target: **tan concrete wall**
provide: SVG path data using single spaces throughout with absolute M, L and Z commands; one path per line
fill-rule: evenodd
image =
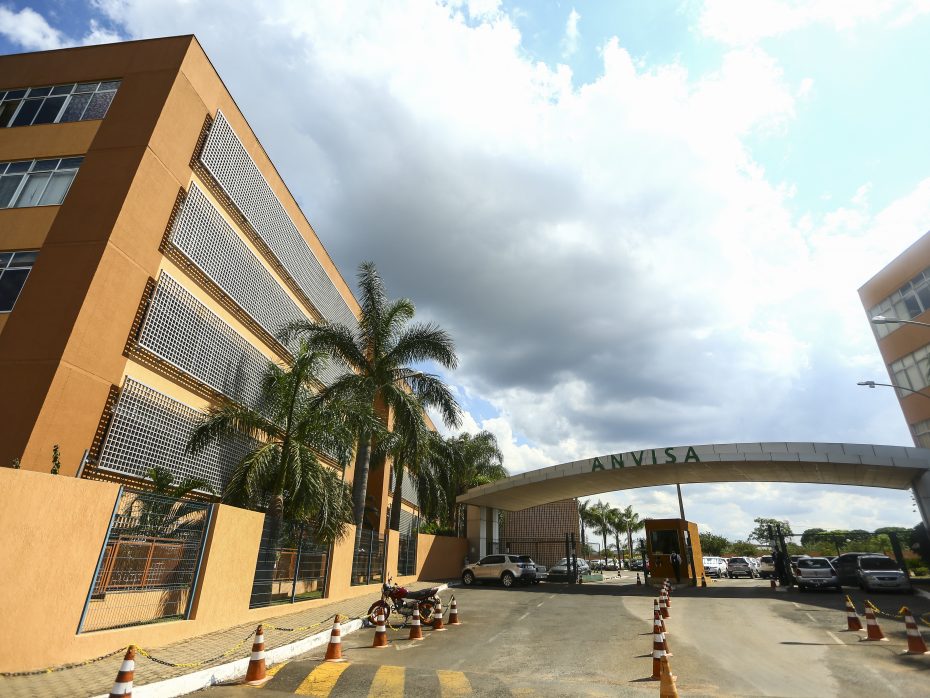
M 465 538 L 419 534 L 417 554 L 417 578 L 424 580 L 439 580 L 458 579 L 461 573 L 464 559 L 468 550 L 468 542 Z

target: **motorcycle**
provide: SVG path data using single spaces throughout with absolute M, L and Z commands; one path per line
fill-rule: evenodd
M 393 612 L 403 617 L 403 626 L 412 616 L 415 608 L 419 608 L 420 619 L 423 624 L 433 623 L 435 609 L 440 603 L 438 586 L 417 591 L 411 591 L 401 586 L 392 584 L 392 578 L 382 585 L 381 598 L 369 607 L 367 619 L 372 625 L 376 625 L 376 618 L 379 614 L 384 616 L 386 623 Z

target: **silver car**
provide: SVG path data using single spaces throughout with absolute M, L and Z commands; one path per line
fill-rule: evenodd
M 568 562 L 566 558 L 562 558 L 557 564 L 549 569 L 549 573 L 553 575 L 568 575 Z M 592 573 L 590 567 L 586 560 L 581 558 L 577 558 L 578 574 L 585 575 Z
M 750 579 L 754 578 L 756 574 L 754 567 L 746 557 L 733 557 L 728 560 L 727 567 L 727 573 L 730 578 L 735 578 L 739 576 L 745 576 Z
M 534 583 L 538 583 L 541 581 L 545 581 L 548 577 L 547 567 L 534 562 L 530 556 L 526 555 L 519 555 L 521 562 L 533 565 L 535 570 L 535 576 Z
M 798 559 L 795 578 L 799 591 L 815 588 L 832 588 L 840 591 L 841 586 L 838 574 L 828 559 L 824 557 L 809 557 Z
M 461 577 L 463 584 L 467 586 L 480 582 L 500 581 L 508 589 L 518 582 L 528 584 L 535 580 L 535 565 L 521 561 L 520 556 L 509 554 L 488 555 L 477 562 L 465 566 L 462 572 Z
M 883 589 L 911 592 L 911 587 L 909 580 L 896 561 L 886 556 L 878 555 L 863 555 L 857 559 L 857 577 L 860 587 L 867 591 Z

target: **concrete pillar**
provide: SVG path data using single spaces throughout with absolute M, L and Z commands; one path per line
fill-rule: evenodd
M 500 516 L 500 509 L 489 508 L 488 511 L 488 520 L 487 524 L 489 528 L 490 532 L 491 545 L 490 548 L 494 553 L 505 552 L 500 549 L 499 543 L 500 541 L 500 528 L 499 524 Z
M 913 481 L 913 492 L 926 530 L 930 533 L 930 469 Z
M 466 527 L 468 543 L 468 557 L 470 562 L 474 562 L 488 554 L 487 549 L 487 508 L 473 505 L 467 505 L 466 519 L 467 523 Z

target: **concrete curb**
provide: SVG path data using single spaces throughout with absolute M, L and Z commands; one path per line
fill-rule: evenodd
M 143 685 L 134 685 L 133 694 L 145 698 L 175 698 L 214 685 L 231 681 L 245 675 L 249 661 L 249 657 L 201 670 L 185 675 Z M 331 628 L 309 637 L 265 651 L 266 663 L 269 667 L 304 653 L 314 648 L 328 644 L 331 633 Z M 364 620 L 356 619 L 340 625 L 343 637 L 361 628 Z M 107 698 L 108 694 L 102 694 L 94 698 Z M 139 660 L 135 661 L 138 669 Z

